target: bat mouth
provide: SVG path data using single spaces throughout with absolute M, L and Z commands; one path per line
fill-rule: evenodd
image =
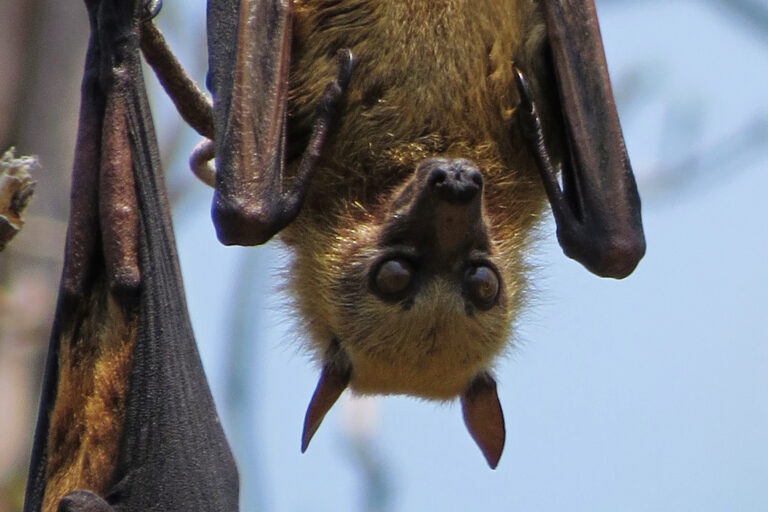
M 622 278 L 632 272 L 646 251 L 640 213 L 640 199 L 626 150 L 610 83 L 594 4 L 590 1 L 573 5 L 555 0 L 545 0 L 542 4 L 546 21 L 551 61 L 551 73 L 557 85 L 557 103 L 562 129 L 562 138 L 566 143 L 561 164 L 562 186 L 549 155 L 534 97 L 522 71 L 517 70 L 517 83 L 524 115 L 524 132 L 536 158 L 557 225 L 558 239 L 566 254 L 600 276 Z

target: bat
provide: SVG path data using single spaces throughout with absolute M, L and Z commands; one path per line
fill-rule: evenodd
M 209 75 L 207 81 L 213 103 L 187 79 L 155 28 L 142 31 L 144 54 L 185 118 L 207 139 L 192 154 L 192 168 L 215 188 L 211 213 L 222 244 L 257 245 L 278 236 L 293 252 L 289 286 L 312 351 L 323 370 L 305 416 L 301 445 L 303 451 L 340 394 L 347 388 L 359 393 L 402 394 L 443 401 L 460 398 L 466 426 L 492 468 L 499 464 L 506 432 L 492 366 L 504 349 L 527 295 L 529 267 L 526 261 L 548 202 L 551 207 L 564 253 L 601 277 L 624 278 L 632 272 L 645 252 L 639 197 L 618 120 L 593 1 L 562 0 L 443 0 L 439 2 L 360 0 L 208 0 Z
M 72 179 L 71 209 L 58 303 L 50 342 L 24 506 L 25 512 L 102 512 L 158 510 L 169 511 L 238 510 L 238 476 L 202 368 L 189 321 L 154 132 L 140 67 L 139 22 L 146 8 L 137 0 L 86 0 L 91 30 L 83 78 L 80 116 Z

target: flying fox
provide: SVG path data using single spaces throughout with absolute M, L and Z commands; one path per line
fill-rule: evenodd
M 492 468 L 498 465 L 506 431 L 492 366 L 505 349 L 528 292 L 529 254 L 548 204 L 557 225 L 557 237 L 565 253 L 601 277 L 624 278 L 632 272 L 645 252 L 638 191 L 626 151 L 611 88 L 594 3 L 569 0 L 222 0 L 208 3 L 209 74 L 207 80 L 212 102 L 186 77 L 151 22 L 141 34 L 144 53 L 184 117 L 206 138 L 191 157 L 192 168 L 215 188 L 212 215 L 222 244 L 259 245 L 277 235 L 293 252 L 288 284 L 311 350 L 323 370 L 305 417 L 302 452 L 339 395 L 347 388 L 363 394 L 402 394 L 443 401 L 460 397 L 465 423 Z

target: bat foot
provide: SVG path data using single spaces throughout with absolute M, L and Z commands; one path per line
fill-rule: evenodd
M 84 490 L 76 490 L 69 493 L 60 500 L 58 505 L 57 512 L 115 512 L 115 509 L 102 498 L 90 491 Z

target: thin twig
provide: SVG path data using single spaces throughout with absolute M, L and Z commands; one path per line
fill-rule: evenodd
M 34 192 L 36 183 L 32 178 L 32 173 L 38 170 L 40 166 L 37 157 L 22 156 L 17 159 L 14 155 L 14 149 L 10 148 L 0 159 L 0 252 L 4 249 L 7 244 L 20 230 L 24 223 L 22 215 Z

